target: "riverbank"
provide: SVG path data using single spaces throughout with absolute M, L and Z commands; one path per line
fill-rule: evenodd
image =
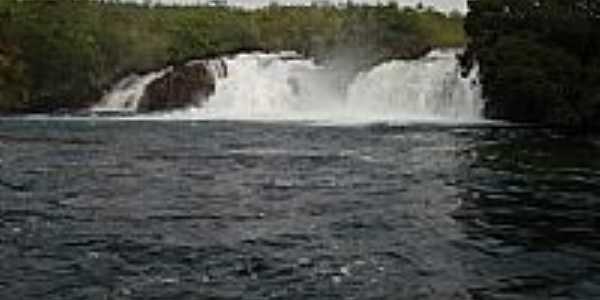
M 434 47 L 450 47 L 463 46 L 465 42 L 462 17 L 458 15 L 449 16 L 432 10 L 401 9 L 396 6 L 304 7 L 270 7 L 252 11 L 221 7 L 149 7 L 131 4 L 112 4 L 93 1 L 52 1 L 24 2 L 11 0 L 0 3 L 0 113 L 42 113 L 85 108 L 96 103 L 104 92 L 118 80 L 131 73 L 160 69 L 168 65 L 179 66 L 190 60 L 214 57 L 251 50 L 261 50 L 269 52 L 292 50 L 327 64 L 351 64 L 356 70 L 385 59 L 419 57 Z

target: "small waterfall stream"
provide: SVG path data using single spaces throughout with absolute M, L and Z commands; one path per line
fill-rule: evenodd
M 123 79 L 119 82 L 102 98 L 98 104 L 90 109 L 94 112 L 109 112 L 116 111 L 133 112 L 137 111 L 138 105 L 141 98 L 143 97 L 146 87 L 155 80 L 160 78 L 166 74 L 171 68 L 167 68 L 160 71 L 143 75 L 133 74 Z

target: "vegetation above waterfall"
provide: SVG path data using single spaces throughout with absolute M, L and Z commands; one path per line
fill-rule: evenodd
M 408 58 L 420 56 L 432 47 L 454 47 L 463 45 L 465 41 L 462 16 L 455 14 L 449 16 L 429 9 L 401 9 L 394 5 L 381 6 L 313 7 L 270 7 L 252 11 L 223 7 L 152 7 L 104 1 L 70 1 L 64 0 L 32 1 L 4 0 L 0 3 L 0 113 L 46 112 L 86 107 L 98 100 L 102 93 L 117 79 L 131 72 L 151 70 L 193 59 L 252 50 L 274 51 L 291 50 L 326 61 L 354 62 L 356 66 L 390 58 Z
M 486 113 L 490 117 L 522 122 L 531 122 L 561 125 L 592 127 L 600 127 L 600 0 L 479 0 L 469 2 L 470 10 L 466 20 L 466 31 L 472 39 L 463 62 L 467 67 L 472 66 L 475 61 L 479 62 L 484 94 L 488 99 Z

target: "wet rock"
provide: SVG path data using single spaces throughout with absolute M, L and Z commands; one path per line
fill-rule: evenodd
M 138 108 L 138 112 L 149 112 L 179 109 L 191 106 L 201 106 L 215 91 L 215 80 L 216 75 L 209 62 L 198 61 L 190 64 L 174 67 L 164 75 L 148 85 L 140 102 Z

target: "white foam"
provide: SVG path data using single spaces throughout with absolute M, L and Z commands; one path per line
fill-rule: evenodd
M 216 92 L 204 106 L 152 116 L 156 118 L 179 119 L 280 121 L 312 121 L 337 124 L 382 122 L 399 123 L 430 122 L 444 122 L 448 123 L 481 121 L 483 105 L 475 72 L 467 78 L 461 78 L 459 64 L 456 58 L 457 51 L 435 51 L 423 59 L 411 61 L 391 61 L 358 75 L 347 88 L 340 85 L 340 75 L 334 70 L 319 66 L 309 60 L 291 59 L 275 54 L 243 54 L 227 60 L 228 76 L 217 79 Z
M 141 120 L 243 120 L 268 122 L 281 121 L 306 122 L 319 125 L 347 125 L 377 123 L 382 122 L 396 124 L 429 123 L 443 124 L 478 123 L 483 121 L 482 112 L 484 104 L 477 78 L 477 68 L 466 79 L 460 76 L 460 67 L 456 56 L 458 50 L 445 51 L 434 51 L 423 59 L 406 61 L 396 60 L 387 62 L 358 75 L 348 84 L 347 75 L 335 69 L 320 66 L 311 61 L 291 53 L 270 54 L 258 53 L 242 54 L 224 60 L 204 61 L 193 61 L 188 64 L 204 63 L 216 78 L 216 92 L 200 107 L 193 107 L 178 111 L 145 115 L 135 115 L 116 119 Z M 143 75 L 132 75 L 118 83 L 92 110 L 96 112 L 111 111 L 135 112 L 147 86 L 170 70 L 166 69 Z

